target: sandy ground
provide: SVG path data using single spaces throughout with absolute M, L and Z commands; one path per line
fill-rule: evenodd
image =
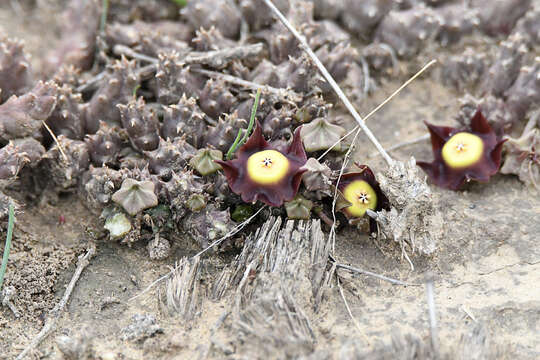
M 516 177 L 496 175 L 489 184 L 475 184 L 460 193 L 432 187 L 446 221 L 447 235 L 433 258 L 413 257 L 414 271 L 399 255 L 399 249 L 391 244 L 375 244 L 373 240 L 351 229 L 339 233 L 335 253 L 338 261 L 413 283 L 423 283 L 427 272 L 435 274 L 435 294 L 441 346 L 449 350 L 459 337 L 480 324 L 486 328 L 495 346 L 502 348 L 500 358 L 535 359 L 540 358 L 540 242 L 540 194 L 520 183 Z M 175 242 L 175 255 L 163 262 L 150 261 L 142 243 L 131 248 L 99 239 L 97 254 L 80 278 L 66 311 L 61 317 L 56 330 L 32 356 L 62 359 L 55 342 L 60 335 L 81 336 L 93 347 L 97 359 L 195 359 L 209 342 L 211 330 L 226 309 L 227 299 L 215 303 L 205 298 L 200 315 L 193 321 L 186 323 L 161 311 L 158 299 L 159 287 L 133 301 L 128 300 L 139 293 L 151 282 L 169 270 L 177 259 L 194 254 L 198 249 L 186 239 Z M 45 314 L 61 296 L 75 268 L 76 256 L 83 253 L 92 235 L 88 230 L 98 228 L 97 220 L 74 195 L 56 200 L 54 205 L 31 205 L 18 214 L 13 253 L 8 269 L 8 282 L 13 273 L 21 273 L 19 280 L 37 288 L 35 292 L 27 291 L 19 304 L 22 309 L 34 301 L 34 306 L 17 320 L 3 307 L 0 313 L 0 358 L 12 359 L 41 328 Z M 358 338 L 366 349 L 373 349 L 390 341 L 391 332 L 413 333 L 425 339 L 429 334 L 424 286 L 398 286 L 363 276 L 349 276 L 344 283 L 345 295 L 359 328 L 354 325 L 335 286 L 319 311 L 308 314 L 317 337 L 316 350 L 336 348 L 347 339 Z M 435 70 L 401 94 L 369 121 L 374 131 L 387 147 L 398 141 L 413 139 L 425 133 L 423 121 L 444 123 L 458 111 L 457 94 L 439 85 Z M 24 37 L 34 58 L 39 57 L 46 38 L 55 39 L 55 30 L 35 22 L 12 18 L 12 11 L 0 7 L 0 28 L 11 35 Z M 136 342 L 121 339 L 124 330 L 136 314 L 152 314 L 161 329 L 155 336 Z M 210 353 L 211 358 L 242 358 L 235 350 L 230 328 L 225 325 L 213 336 L 223 340 L 222 347 Z M 431 159 L 431 147 L 427 141 L 393 152 L 397 159 L 406 160 L 411 155 L 420 160 Z M 365 114 L 399 86 L 399 81 L 382 85 L 375 94 L 357 107 Z M 212 255 L 204 271 L 203 289 L 223 266 L 231 262 L 231 257 Z M 363 162 L 374 150 L 368 144 L 359 147 L 354 159 Z M 371 159 L 367 162 L 376 168 L 383 165 L 379 159 Z M 67 223 L 58 226 L 59 215 L 64 215 Z M 359 144 L 367 143 L 362 137 Z

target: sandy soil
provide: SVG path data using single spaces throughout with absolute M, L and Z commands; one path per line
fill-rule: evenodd
M 537 359 L 540 355 L 540 243 L 540 195 L 519 182 L 516 177 L 498 175 L 487 185 L 474 184 L 465 191 L 455 192 L 432 188 L 446 220 L 447 235 L 433 258 L 413 257 L 414 271 L 400 257 L 398 248 L 392 244 L 375 244 L 373 240 L 351 229 L 339 232 L 335 255 L 341 262 L 413 283 L 423 283 L 426 273 L 435 273 L 436 296 L 441 346 L 450 350 L 459 337 L 479 324 L 486 328 L 495 346 L 501 347 L 500 358 Z M 194 254 L 198 249 L 187 239 L 174 243 L 174 256 L 162 262 L 149 261 L 143 243 L 128 247 L 99 239 L 97 254 L 80 278 L 71 300 L 55 331 L 32 356 L 39 358 L 62 359 L 55 341 L 62 335 L 83 338 L 83 342 L 90 344 L 97 359 L 196 359 L 213 338 L 215 349 L 208 354 L 210 358 L 242 358 L 242 353 L 235 353 L 236 342 L 231 339 L 233 332 L 227 322 L 215 333 L 212 329 L 225 311 L 228 298 L 217 303 L 205 298 L 196 321 L 185 323 L 161 310 L 158 299 L 160 287 L 132 301 L 148 284 L 169 270 L 176 260 Z M 3 307 L 0 313 L 0 358 L 12 359 L 40 329 L 45 315 L 61 296 L 73 272 L 76 261 L 99 226 L 97 220 L 74 195 L 53 201 L 34 202 L 17 215 L 13 254 L 8 267 L 8 283 L 17 286 L 20 296 L 19 308 L 25 309 L 22 318 L 16 319 Z M 335 349 L 347 339 L 358 338 L 367 350 L 389 342 L 392 332 L 413 333 L 423 338 L 429 335 L 428 318 L 424 286 L 398 286 L 363 276 L 349 276 L 345 282 L 346 297 L 359 328 L 354 325 L 335 286 L 319 311 L 307 313 L 317 337 L 316 350 Z M 457 94 L 439 84 L 435 70 L 403 92 L 369 121 L 374 132 L 389 146 L 396 142 L 415 138 L 426 133 L 423 121 L 445 123 L 458 109 Z M 38 59 L 48 38 L 52 42 L 57 35 L 50 22 L 17 18 L 7 6 L 0 8 L 0 27 L 10 35 L 24 38 L 34 59 Z M 122 340 L 123 331 L 137 314 L 152 314 L 161 328 L 154 336 L 138 341 Z M 427 141 L 393 152 L 397 159 L 406 160 L 411 155 L 420 160 L 431 159 L 431 150 Z M 213 255 L 204 270 L 203 287 L 207 292 L 212 279 L 233 257 Z M 396 81 L 381 85 L 376 94 L 357 106 L 365 114 L 401 84 Z M 374 150 L 368 144 L 359 146 L 355 159 L 363 162 Z M 380 166 L 380 158 L 367 161 L 369 165 Z M 66 224 L 58 225 L 59 215 L 65 216 Z M 359 144 L 367 143 L 362 137 Z M 21 198 L 22 194 L 9 194 Z

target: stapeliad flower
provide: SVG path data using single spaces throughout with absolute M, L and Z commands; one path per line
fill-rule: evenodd
M 241 195 L 243 201 L 249 203 L 260 201 L 271 206 L 281 206 L 283 202 L 292 200 L 298 191 L 302 176 L 305 171 L 302 167 L 306 163 L 307 157 L 300 138 L 300 127 L 296 129 L 292 143 L 285 149 L 277 149 L 270 144 L 263 138 L 261 126 L 258 122 L 255 130 L 246 143 L 238 149 L 236 159 L 228 161 L 215 160 L 222 166 L 228 181 L 229 186 L 234 193 Z
M 342 209 L 342 210 L 348 217 L 355 218 L 364 216 L 367 209 L 375 211 L 388 207 L 388 200 L 381 190 L 371 169 L 366 165 L 359 165 L 360 171 L 342 175 L 337 188 L 342 192 L 343 196 L 351 205 Z
M 477 111 L 471 121 L 471 131 L 460 129 L 436 126 L 426 123 L 431 135 L 432 147 L 435 159 L 432 163 L 418 162 L 418 164 L 427 174 L 436 185 L 457 191 L 465 182 L 472 180 L 486 182 L 498 171 L 501 161 L 502 146 L 505 141 L 496 134 L 480 111 Z

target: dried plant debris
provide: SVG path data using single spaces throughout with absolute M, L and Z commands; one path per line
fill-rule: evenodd
M 177 316 L 186 321 L 192 320 L 200 315 L 200 309 L 202 302 L 202 286 L 201 282 L 202 274 L 202 264 L 199 256 L 192 259 L 183 258 L 176 264 L 174 272 L 169 278 L 165 286 L 164 296 L 161 296 L 164 303 L 170 315 Z
M 377 179 L 382 190 L 390 202 L 390 211 L 383 209 L 376 213 L 368 213 L 377 221 L 379 234 L 382 238 L 392 239 L 400 243 L 405 255 L 408 250 L 412 252 L 416 250 L 423 254 L 432 254 L 436 249 L 444 234 L 443 223 L 443 218 L 434 200 L 433 195 L 423 176 L 419 174 L 415 159 L 413 157 L 406 163 L 396 161 L 386 172 L 377 174 Z
M 531 185 L 540 190 L 540 129 L 534 128 L 524 133 L 519 139 L 509 138 L 505 145 L 504 149 L 505 153 L 504 162 L 500 170 L 502 174 L 513 174 L 518 175 L 520 180 L 526 184 Z
M 26 88 L 30 86 L 31 77 L 32 77 L 30 65 L 28 58 L 23 49 L 23 44 L 21 41 L 0 37 L 0 104 L 13 95 L 20 95 Z
M 166 239 L 162 237 L 157 233 L 154 238 L 148 242 L 147 247 L 150 259 L 155 260 L 163 260 L 169 257 L 172 252 L 170 242 Z
M 163 330 L 157 322 L 154 315 L 150 314 L 136 314 L 132 317 L 130 325 L 129 325 L 121 330 L 121 336 L 122 340 L 126 340 L 136 342 L 142 341 L 149 337 L 159 334 L 163 332 Z
M 214 298 L 222 297 L 230 287 L 236 292 L 232 316 L 233 326 L 243 340 L 236 345 L 249 357 L 266 357 L 279 351 L 279 357 L 295 357 L 312 353 L 314 344 L 314 334 L 305 312 L 313 305 L 306 303 L 304 296 L 297 295 L 306 290 L 313 293 L 316 308 L 326 293 L 332 274 L 326 267 L 330 246 L 320 227 L 319 221 L 288 221 L 283 228 L 281 218 L 271 217 L 253 234 L 246 239 L 244 248 L 231 265 L 224 269 L 221 276 L 215 281 L 212 291 Z
M 51 181 L 56 186 L 63 190 L 71 189 L 75 190 L 85 171 L 89 168 L 90 162 L 90 157 L 88 147 L 85 142 L 77 140 L 72 140 L 62 135 L 57 138 L 58 144 L 55 143 L 52 148 L 48 150 L 44 157 L 43 166 Z
M 229 212 L 226 210 L 222 211 L 218 209 L 212 204 L 210 204 L 203 209 L 197 212 L 190 212 L 181 220 L 181 226 L 185 233 L 192 238 L 194 242 L 202 248 L 206 248 L 211 243 L 229 233 L 234 228 L 234 222 L 231 220 Z

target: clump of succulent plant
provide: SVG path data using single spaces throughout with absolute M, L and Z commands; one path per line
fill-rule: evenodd
M 259 201 L 272 206 L 281 206 L 283 202 L 292 200 L 298 191 L 302 176 L 305 171 L 302 167 L 307 160 L 305 152 L 300 139 L 300 127 L 296 130 L 291 144 L 285 149 L 276 149 L 263 138 L 261 126 L 258 122 L 255 130 L 246 143 L 240 147 L 236 154 L 237 158 L 229 161 L 216 160 L 223 168 L 231 190 L 235 193 L 241 195 L 243 201 L 249 203 Z
M 31 71 L 29 62 L 23 48 L 23 43 L 20 41 L 1 37 L 0 42 L 0 104 L 13 95 L 19 95 L 22 90 L 30 85 Z
M 418 52 L 423 45 L 430 37 L 434 37 L 439 31 L 442 21 L 441 17 L 431 8 L 422 4 L 418 6 L 404 11 L 391 11 L 381 22 L 376 31 L 375 39 L 391 46 L 400 57 L 410 57 Z
M 56 95 L 58 90 L 57 85 L 52 82 L 44 83 L 40 81 L 34 87 L 31 91 L 18 97 L 14 96 L 10 97 L 6 102 L 0 105 L 0 140 L 6 142 L 13 139 L 28 137 L 33 137 L 37 139 L 41 139 L 41 135 L 42 121 L 47 120 L 55 108 L 57 101 Z
M 145 156 L 148 160 L 149 170 L 163 179 L 168 180 L 172 176 L 172 172 L 179 172 L 187 165 L 189 161 L 196 153 L 196 149 L 186 141 L 184 137 L 178 137 L 173 140 L 169 139 L 166 140 L 160 139 L 160 143 L 157 149 L 153 151 L 144 152 Z
M 175 51 L 168 53 L 160 52 L 158 66 L 156 73 L 156 91 L 158 100 L 164 104 L 169 104 L 178 103 L 183 95 L 189 98 L 198 96 L 200 91 L 198 81 L 190 71 L 189 67 L 181 64 L 181 58 L 179 52 Z
M 459 189 L 464 183 L 472 180 L 486 182 L 498 171 L 501 161 L 502 146 L 505 140 L 501 139 L 494 131 L 480 111 L 477 111 L 471 122 L 471 130 L 436 126 L 426 123 L 431 135 L 432 146 L 435 159 L 432 163 L 418 162 L 419 166 L 426 172 L 433 182 L 439 186 L 455 190 Z
M 203 135 L 206 129 L 204 122 L 204 114 L 197 105 L 195 98 L 187 98 L 184 94 L 176 105 L 171 105 L 165 109 L 165 113 L 163 117 L 163 121 L 160 132 L 162 138 L 174 140 L 177 137 L 185 136 L 186 141 L 193 146 L 198 147 L 202 142 Z
M 97 166 L 101 166 L 105 165 L 110 166 L 116 166 L 120 152 L 124 147 L 125 138 L 128 138 L 124 130 L 116 126 L 110 126 L 104 122 L 100 122 L 99 130 L 94 134 L 86 136 L 85 141 L 88 146 L 89 154 L 93 164 Z
M 224 0 L 217 3 L 211 0 L 203 0 L 199 1 L 188 1 L 186 6 L 181 11 L 182 16 L 196 29 L 203 28 L 207 29 L 214 26 L 227 38 L 236 38 L 240 30 L 241 14 L 237 6 L 233 0 Z
M 158 199 L 154 192 L 155 186 L 153 182 L 149 181 L 139 181 L 128 178 L 123 181 L 120 189 L 112 195 L 112 200 L 121 206 L 129 214 L 133 216 L 143 210 L 156 206 L 158 203 Z
M 121 125 L 121 119 L 120 111 L 116 105 L 121 104 L 127 104 L 133 96 L 133 90 L 139 85 L 140 79 L 136 71 L 136 63 L 123 58 L 109 65 L 107 69 L 109 73 L 107 80 L 103 82 L 93 95 L 85 109 L 85 129 L 87 133 L 93 134 L 97 132 L 100 127 L 100 121 L 113 125 Z
M 147 107 L 144 100 L 141 96 L 138 100 L 133 99 L 126 105 L 121 104 L 117 105 L 121 115 L 121 121 L 124 129 L 126 129 L 127 134 L 134 149 L 140 151 L 151 151 L 157 149 L 160 142 L 160 138 L 158 132 L 159 121 L 156 113 Z

